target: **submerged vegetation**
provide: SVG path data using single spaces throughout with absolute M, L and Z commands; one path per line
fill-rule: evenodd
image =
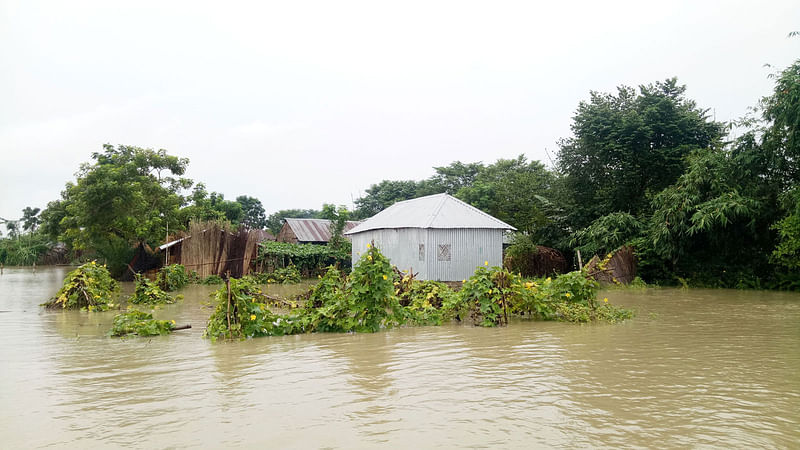
M 132 304 L 147 304 L 151 305 L 160 304 L 170 304 L 176 302 L 176 297 L 174 297 L 160 288 L 156 281 L 154 282 L 139 274 L 136 274 L 135 279 L 135 286 L 133 295 L 129 297 L 128 302 Z
M 457 292 L 440 282 L 415 280 L 413 275 L 397 271 L 377 248 L 370 246 L 349 276 L 332 266 L 309 292 L 305 304 L 300 307 L 293 303 L 276 304 L 274 300 L 264 294 L 252 278 L 234 279 L 214 294 L 215 309 L 208 322 L 206 336 L 214 340 L 222 338 L 234 339 L 316 332 L 373 332 L 402 325 L 438 325 L 455 320 L 487 327 L 507 325 L 512 315 L 542 320 L 559 320 L 575 322 L 605 321 L 614 322 L 631 318 L 634 312 L 609 305 L 606 300 L 598 305 L 595 299 L 598 284 L 579 271 L 552 278 L 527 280 L 499 267 L 479 267 Z M 289 310 L 283 314 L 274 312 L 269 306 L 278 306 Z
M 91 261 L 68 273 L 61 288 L 52 299 L 44 304 L 48 308 L 79 309 L 104 311 L 115 306 L 113 301 L 118 291 L 118 284 L 111 276 L 105 265 L 96 264 L 96 261 Z
M 175 291 L 185 286 L 190 282 L 190 278 L 187 274 L 184 266 L 180 264 L 172 264 L 162 267 L 159 271 L 156 280 L 156 284 L 165 291 L 170 292 Z
M 175 326 L 175 321 L 159 320 L 154 319 L 151 314 L 135 310 L 132 310 L 125 313 L 118 314 L 114 317 L 112 327 L 109 333 L 110 336 L 120 337 L 129 335 L 148 336 L 166 335 L 171 333 Z

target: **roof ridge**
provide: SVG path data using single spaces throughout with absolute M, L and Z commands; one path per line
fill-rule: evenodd
M 449 196 L 458 202 L 459 204 L 468 208 L 476 211 L 490 219 L 503 225 L 510 225 L 485 212 L 480 209 L 465 202 L 453 196 Z
M 441 211 L 444 205 L 448 198 L 448 195 L 445 193 L 441 194 L 434 194 L 437 195 L 441 195 L 441 199 L 438 205 L 432 211 L 426 224 L 425 223 L 425 228 L 430 228 L 436 218 Z

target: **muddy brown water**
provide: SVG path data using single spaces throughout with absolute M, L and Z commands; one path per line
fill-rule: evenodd
M 670 447 L 798 448 L 800 444 L 800 294 L 752 291 L 652 289 L 635 291 L 604 291 L 600 296 L 639 311 L 636 319 L 619 325 L 586 325 L 517 321 L 499 330 L 456 325 L 397 329 L 373 334 L 315 334 L 212 344 L 201 336 L 210 310 L 205 304 L 213 287 L 193 286 L 183 289 L 184 300 L 156 311 L 156 316 L 194 327 L 165 337 L 120 339 L 106 337 L 114 313 L 50 312 L 37 307 L 60 287 L 66 268 L 39 268 L 35 274 L 28 268 L 6 268 L 0 279 L 0 444 L 4 448 L 88 448 L 105 447 L 170 448 L 200 447 L 211 448 L 495 447 L 510 448 L 555 447 Z

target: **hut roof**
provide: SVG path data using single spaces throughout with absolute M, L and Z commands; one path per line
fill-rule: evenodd
M 285 218 L 286 224 L 291 228 L 299 242 L 329 242 L 331 238 L 331 233 L 330 229 L 331 221 L 326 219 L 289 218 Z M 346 221 L 344 229 L 345 233 L 362 222 L 354 221 Z
M 398 228 L 429 228 L 450 229 L 459 228 L 516 230 L 514 227 L 470 205 L 447 194 L 437 194 L 399 202 L 394 204 L 344 234 L 354 234 L 375 229 Z

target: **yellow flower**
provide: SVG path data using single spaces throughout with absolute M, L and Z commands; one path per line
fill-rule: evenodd
M 548 282 L 552 281 L 551 280 L 551 277 L 549 277 L 545 280 Z
M 491 289 L 487 291 L 489 293 L 487 294 L 492 294 L 492 289 Z
M 387 275 L 383 275 L 383 279 L 386 280 L 387 280 Z
M 368 243 L 366 246 L 367 249 L 370 249 L 371 248 L 371 244 Z
M 252 314 L 251 313 L 250 320 L 255 320 L 256 318 L 256 316 Z
M 485 263 L 485 266 L 488 266 L 489 262 L 488 264 L 488 261 L 485 261 L 484 265 Z
M 462 283 L 466 283 L 466 279 L 464 279 L 463 278 Z
M 367 257 L 369 261 L 373 261 L 371 260 L 373 259 L 371 255 L 368 255 Z
M 605 298 L 603 299 L 604 303 L 608 303 L 608 298 Z
M 564 295 L 568 298 L 571 297 L 572 294 L 568 292 Z
M 174 325 L 176 324 L 176 321 L 175 320 L 171 320 L 171 324 Z

